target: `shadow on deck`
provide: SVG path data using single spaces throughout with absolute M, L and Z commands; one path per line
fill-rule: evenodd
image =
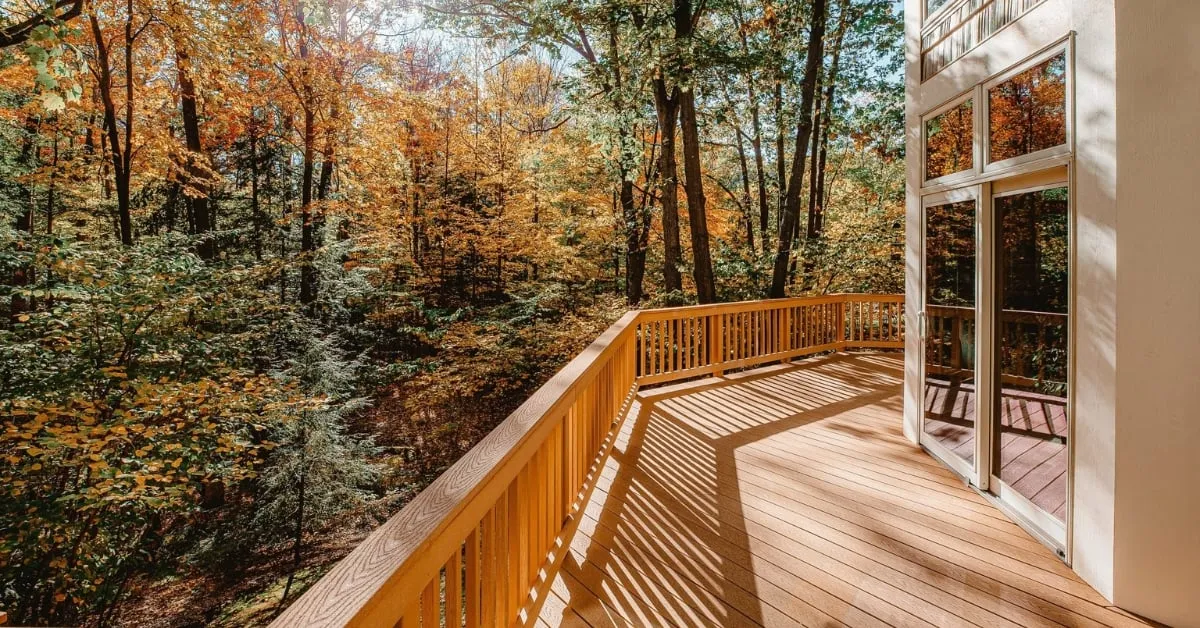
M 897 354 L 858 353 L 824 356 L 732 376 L 642 391 L 624 426 L 565 542 L 570 546 L 541 606 L 537 624 L 606 626 L 786 625 L 923 626 L 1143 625 L 1106 602 L 1049 551 L 901 435 L 902 358 Z

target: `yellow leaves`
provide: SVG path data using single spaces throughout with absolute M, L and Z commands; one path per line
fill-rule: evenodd
M 26 449 L 26 453 L 30 456 L 36 457 L 40 455 L 46 451 L 40 448 L 31 446 Z
M 100 371 L 107 376 L 114 379 L 126 379 L 127 377 L 125 367 L 121 366 L 110 366 L 101 368 Z
M 42 465 L 39 463 L 35 463 L 29 467 L 31 471 L 38 471 L 42 469 Z
M 180 457 L 181 458 L 177 458 L 170 463 L 172 467 L 178 469 L 184 460 Z

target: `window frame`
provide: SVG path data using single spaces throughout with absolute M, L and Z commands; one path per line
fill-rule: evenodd
M 1074 154 L 1075 68 L 1073 38 L 1069 37 L 1027 58 L 1019 63 L 990 78 L 976 88 L 982 105 L 977 109 L 980 119 L 977 128 L 980 132 L 981 173 L 989 175 L 1012 172 L 1029 164 Z M 1062 144 L 1030 153 L 994 162 L 989 161 L 991 152 L 990 135 L 990 93 L 993 88 L 1010 80 L 1022 73 L 1046 62 L 1060 55 L 1065 55 L 1065 85 L 1064 92 L 1065 140 Z
M 936 20 L 940 19 L 955 7 L 965 4 L 968 0 L 949 0 L 940 7 L 931 12 L 928 11 L 928 0 L 919 0 L 921 7 L 921 16 L 922 14 L 921 26 L 922 34 L 930 24 Z
M 921 117 L 921 141 L 920 156 L 921 188 L 927 188 L 945 186 L 952 186 L 963 181 L 969 181 L 981 174 L 981 146 L 980 135 L 978 90 L 973 88 L 940 105 Z M 972 139 L 971 143 L 972 159 L 972 168 L 934 178 L 928 178 L 927 165 L 927 151 L 929 138 L 928 123 L 939 116 L 960 106 L 967 101 L 972 101 Z

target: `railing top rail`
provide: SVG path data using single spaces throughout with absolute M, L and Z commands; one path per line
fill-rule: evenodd
M 469 529 L 479 518 L 467 509 L 474 503 L 491 505 L 518 472 L 550 430 L 546 417 L 555 416 L 574 400 L 576 389 L 603 366 L 631 330 L 640 313 L 628 312 L 537 391 L 496 428 L 395 515 L 376 530 L 278 618 L 273 625 L 337 626 L 387 624 L 386 617 L 398 617 L 397 600 L 381 599 L 401 585 L 398 573 L 434 569 L 451 549 L 434 546 L 438 539 L 451 539 L 455 547 L 463 536 L 454 534 L 456 528 Z

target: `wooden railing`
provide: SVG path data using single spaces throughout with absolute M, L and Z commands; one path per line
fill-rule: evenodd
M 879 296 L 833 295 L 829 296 L 642 311 L 638 319 L 636 333 L 638 344 L 638 381 L 641 386 L 708 375 L 827 351 L 851 348 L 902 348 L 903 297 L 899 295 Z
M 297 626 L 507 626 L 526 618 L 540 603 L 539 592 L 565 551 L 562 532 L 585 497 L 640 386 L 705 376 L 821 352 L 854 348 L 903 348 L 903 296 L 837 295 L 632 312 L 624 316 L 394 517 L 379 528 L 278 618 L 274 625 Z

